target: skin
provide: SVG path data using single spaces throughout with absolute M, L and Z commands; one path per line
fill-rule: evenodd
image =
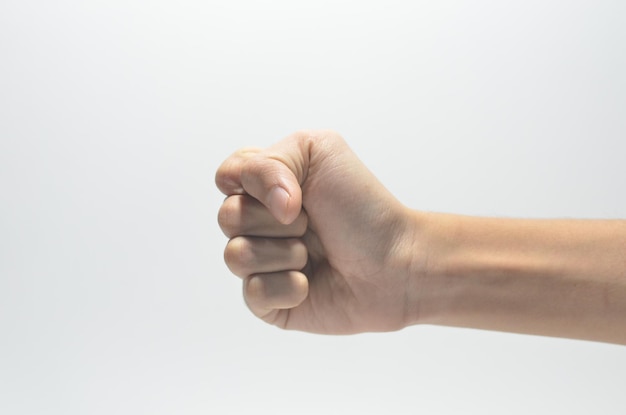
M 254 315 L 281 328 L 328 334 L 342 334 L 397 330 L 414 324 L 436 324 L 603 341 L 626 344 L 626 221 L 590 220 L 533 220 L 485 218 L 422 212 L 405 207 L 372 175 L 337 133 L 330 131 L 304 131 L 293 134 L 268 149 L 241 149 L 223 162 L 216 174 L 216 185 L 227 197 L 219 211 L 218 222 L 229 240 L 224 255 L 228 268 L 243 280 L 243 296 Z

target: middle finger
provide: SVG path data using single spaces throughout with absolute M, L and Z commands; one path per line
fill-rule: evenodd
M 226 236 L 230 238 L 237 236 L 287 237 L 301 237 L 306 231 L 308 221 L 307 216 L 303 210 L 299 214 L 295 221 L 288 225 L 282 224 L 275 219 L 266 207 L 257 200 L 248 195 L 234 195 L 226 198 L 219 211 L 218 220 L 221 228 Z

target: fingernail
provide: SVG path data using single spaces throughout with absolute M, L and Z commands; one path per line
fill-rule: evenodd
M 268 206 L 270 210 L 280 222 L 284 223 L 286 219 L 287 213 L 287 208 L 290 196 L 286 190 L 279 186 L 275 186 L 269 193 L 267 201 Z

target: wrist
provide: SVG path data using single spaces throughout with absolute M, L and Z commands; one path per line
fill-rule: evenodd
M 463 216 L 419 211 L 412 210 L 409 214 L 408 238 L 410 238 L 410 259 L 407 263 L 407 280 L 406 287 L 407 298 L 405 326 L 420 324 L 440 324 L 445 322 L 446 311 L 450 308 L 455 288 L 448 277 L 447 272 L 450 267 L 447 260 L 454 249 L 454 243 L 462 225 Z
M 394 269 L 398 270 L 404 281 L 404 327 L 421 323 L 436 312 L 432 309 L 437 303 L 430 297 L 439 272 L 435 255 L 438 251 L 437 244 L 435 238 L 439 233 L 436 229 L 440 226 L 436 214 L 414 210 L 406 208 L 405 216 L 406 222 L 402 230 L 394 257 L 395 263 Z

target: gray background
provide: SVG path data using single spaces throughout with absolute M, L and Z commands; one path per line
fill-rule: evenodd
M 624 160 L 626 131 L 626 5 L 619 1 L 430 2 L 408 1 L 0 1 L 0 414 L 16 414 L 385 413 L 529 413 L 624 413 L 626 349 L 614 345 L 447 328 L 412 327 L 396 333 L 335 337 L 281 331 L 255 320 L 242 303 L 239 280 L 229 274 L 221 259 L 225 239 L 215 224 L 222 197 L 212 183 L 218 164 L 239 146 L 265 146 L 300 128 L 331 128 L 340 132 L 363 160 L 403 203 L 421 209 L 484 215 L 535 217 L 626 217 Z

